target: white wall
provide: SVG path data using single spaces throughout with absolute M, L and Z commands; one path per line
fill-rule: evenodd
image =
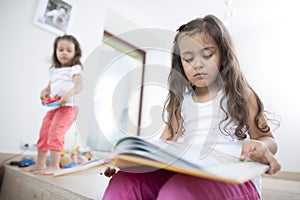
M 0 46 L 1 57 L 0 61 L 1 69 L 0 77 L 1 105 L 1 110 L 0 119 L 1 123 L 0 134 L 0 152 L 19 152 L 21 142 L 25 141 L 30 143 L 34 143 L 38 140 L 38 135 L 41 122 L 46 110 L 41 105 L 39 97 L 40 91 L 48 84 L 48 70 L 51 63 L 51 59 L 55 35 L 34 25 L 33 20 L 39 0 L 0 0 L 0 25 L 1 29 Z M 103 26 L 105 19 L 105 8 L 99 2 L 92 5 L 77 1 L 74 4 L 74 11 L 72 15 L 68 33 L 73 34 L 80 42 L 84 54 L 82 61 L 100 44 L 102 38 Z M 71 131 L 77 131 L 73 126 Z
M 0 152 L 19 152 L 20 142 L 25 141 L 36 143 L 42 118 L 46 110 L 40 105 L 39 94 L 41 90 L 48 82 L 48 70 L 55 35 L 33 25 L 33 18 L 39 0 L 0 0 L 0 25 L 1 29 L 0 46 L 0 61 L 1 71 L 0 75 L 1 107 L 0 119 L 1 123 L 0 132 Z M 283 166 L 284 171 L 300 171 L 300 161 L 298 154 L 300 148 L 298 144 L 300 131 L 298 126 L 300 108 L 296 96 L 299 84 L 298 49 L 300 45 L 299 38 L 300 32 L 297 28 L 299 16 L 281 16 L 282 20 L 276 21 L 253 27 L 250 30 L 233 35 L 235 40 L 242 67 L 249 81 L 261 96 L 268 109 L 281 116 L 282 122 L 280 128 L 274 133 L 279 145 L 279 151 L 277 155 Z M 121 13 L 133 22 L 139 17 L 139 24 L 142 24 L 140 16 L 134 12 L 129 12 L 122 0 L 119 3 L 117 7 L 112 5 L 118 1 L 104 3 L 98 0 L 80 1 L 74 1 L 74 11 L 68 33 L 75 35 L 81 43 L 84 55 L 83 60 L 84 62 L 100 43 L 108 9 L 113 8 L 117 13 Z M 143 125 L 147 126 L 151 121 L 149 114 L 150 107 L 154 104 L 163 103 L 165 94 L 161 86 L 159 91 L 145 87 Z M 150 48 L 147 58 L 147 65 L 168 66 L 169 62 L 169 56 L 166 51 L 160 54 L 160 50 Z M 166 31 L 166 36 L 159 42 L 160 36 L 151 39 L 159 41 L 155 46 L 163 45 L 163 49 L 169 49 L 168 43 L 172 40 L 170 31 Z M 146 20 L 144 24 L 122 29 L 116 28 L 119 33 L 132 30 L 138 27 L 149 27 Z M 83 131 L 91 128 L 89 119 L 85 119 L 80 121 L 84 125 Z M 157 3 L 148 0 L 149 7 L 156 7 Z M 288 4 L 291 6 L 282 10 L 292 8 L 296 11 L 296 6 Z M 93 69 L 85 69 L 89 73 L 93 73 Z M 84 104 L 91 104 L 89 101 Z
M 300 74 L 298 49 L 300 45 L 300 29 L 297 23 L 300 16 L 292 16 L 287 14 L 279 18 L 260 26 L 246 32 L 241 33 L 235 37 L 242 68 L 246 75 L 250 83 L 260 96 L 264 102 L 267 110 L 277 115 L 276 117 L 281 119 L 281 124 L 279 128 L 273 131 L 275 137 L 278 143 L 279 148 L 276 156 L 282 164 L 283 170 L 290 171 L 300 171 L 300 159 L 296 152 L 300 152 L 300 145 L 298 145 L 300 129 L 299 125 L 300 119 L 299 115 L 300 111 L 300 106 L 298 96 L 300 83 L 299 74 Z
M 51 52 L 54 35 L 33 26 L 32 22 L 37 1 L 0 1 L 1 19 L 0 23 L 1 29 L 0 45 L 1 59 L 0 89 L 1 93 L 1 102 L 2 111 L 0 115 L 1 127 L 0 135 L 1 139 L 0 152 L 18 152 L 21 141 L 36 141 L 38 131 L 44 111 L 40 105 L 39 94 L 42 88 L 45 87 L 48 81 L 47 69 L 50 63 Z

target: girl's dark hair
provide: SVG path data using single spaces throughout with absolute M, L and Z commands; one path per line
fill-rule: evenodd
M 180 110 L 183 99 L 183 96 L 186 91 L 191 91 L 194 89 L 189 84 L 182 65 L 180 55 L 179 42 L 182 37 L 187 35 L 190 36 L 197 33 L 206 36 L 211 36 L 215 41 L 221 53 L 220 68 L 219 72 L 223 87 L 225 93 L 221 100 L 220 105 L 226 116 L 220 123 L 226 122 L 224 130 L 220 130 L 224 133 L 226 130 L 226 126 L 228 126 L 230 122 L 234 121 L 237 125 L 235 133 L 238 139 L 245 139 L 246 137 L 245 131 L 248 131 L 247 119 L 249 115 L 249 110 L 247 105 L 247 101 L 249 97 L 249 89 L 255 94 L 258 110 L 255 117 L 255 123 L 258 129 L 263 132 L 268 132 L 270 129 L 267 123 L 262 123 L 260 119 L 264 112 L 264 105 L 256 93 L 249 85 L 240 69 L 240 65 L 236 56 L 234 46 L 230 35 L 224 24 L 219 19 L 212 15 L 208 15 L 203 18 L 197 18 L 182 26 L 177 30 L 178 32 L 175 37 L 172 50 L 171 64 L 172 68 L 168 78 L 169 89 L 169 93 L 166 101 L 164 107 L 168 114 L 166 123 L 171 134 L 170 139 L 178 132 L 182 130 L 173 130 L 172 123 L 176 122 L 178 129 L 180 128 Z M 226 108 L 224 108 L 222 103 L 226 98 L 227 100 Z
M 75 47 L 75 54 L 73 59 L 71 60 L 70 65 L 71 66 L 76 65 L 80 65 L 83 70 L 82 64 L 80 60 L 82 55 L 82 51 L 79 43 L 75 37 L 71 35 L 62 35 L 64 36 L 60 36 L 55 39 L 54 44 L 52 58 L 53 65 L 51 67 L 57 68 L 61 68 L 62 67 L 59 61 L 58 60 L 56 52 L 57 47 L 60 40 L 67 40 L 73 43 Z

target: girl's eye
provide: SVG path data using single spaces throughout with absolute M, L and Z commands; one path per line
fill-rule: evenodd
M 204 54 L 201 56 L 205 59 L 209 59 L 214 55 L 212 54 Z
M 212 47 L 210 48 L 204 49 L 201 53 L 202 58 L 206 60 L 208 60 L 208 59 L 212 58 L 216 51 L 216 49 Z
M 182 59 L 189 63 L 193 61 L 194 58 L 190 57 L 192 58 L 184 58 Z

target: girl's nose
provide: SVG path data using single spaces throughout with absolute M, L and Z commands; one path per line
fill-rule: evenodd
M 195 69 L 200 68 L 204 67 L 203 66 L 203 64 L 200 58 L 199 57 L 195 57 L 197 58 L 194 58 L 194 62 L 192 64 Z

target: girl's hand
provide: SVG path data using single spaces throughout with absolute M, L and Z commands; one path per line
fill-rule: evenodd
M 50 95 L 50 91 L 49 91 L 45 89 L 41 91 L 40 98 L 42 100 L 46 99 L 46 97 Z
M 45 88 L 41 91 L 40 98 L 42 100 L 46 99 L 46 97 L 50 95 L 50 83 L 49 83 L 46 88 Z
M 112 168 L 108 167 L 108 169 L 107 167 L 104 173 L 104 174 L 106 177 L 110 177 L 114 175 L 116 173 L 116 169 L 114 168 Z
M 270 168 L 266 173 L 269 174 L 273 174 L 280 170 L 281 169 L 281 165 L 278 162 L 274 156 L 267 147 L 262 141 L 254 140 L 247 140 L 249 141 L 245 141 L 242 146 L 242 150 L 240 158 L 242 160 L 246 160 L 244 159 L 249 158 L 254 161 L 257 162 L 265 164 L 267 164 L 271 167 Z

